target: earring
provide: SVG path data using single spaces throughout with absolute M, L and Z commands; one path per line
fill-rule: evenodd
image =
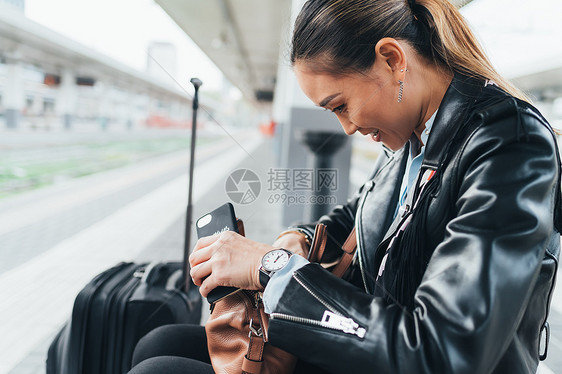
M 399 84 L 400 84 L 398 98 L 398 103 L 401 103 L 402 101 L 403 94 L 404 82 L 402 80 L 398 80 Z

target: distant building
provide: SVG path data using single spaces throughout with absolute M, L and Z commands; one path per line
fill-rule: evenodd
M 131 128 L 147 126 L 188 127 L 190 97 L 170 82 L 151 77 L 51 30 L 25 17 L 24 1 L 0 0 L 0 78 L 0 128 L 59 129 L 71 129 L 76 126 L 97 127 L 104 129 L 111 127 Z M 159 49 L 153 51 L 156 60 L 167 69 L 175 70 L 175 51 L 172 46 L 173 53 L 165 54 Z M 158 118 L 157 123 L 150 123 L 149 118 Z
M 25 8 L 25 0 L 0 0 L 0 4 L 7 4 L 21 11 L 22 12 L 24 12 Z
M 170 76 L 175 77 L 177 73 L 177 52 L 174 44 L 167 42 L 153 42 L 148 45 L 147 62 L 146 69 L 148 74 L 160 80 L 170 82 Z

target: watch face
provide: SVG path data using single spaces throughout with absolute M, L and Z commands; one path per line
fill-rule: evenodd
M 266 253 L 262 259 L 262 265 L 265 270 L 270 272 L 277 271 L 281 269 L 288 263 L 289 259 L 289 253 L 284 250 L 280 249 L 276 249 Z

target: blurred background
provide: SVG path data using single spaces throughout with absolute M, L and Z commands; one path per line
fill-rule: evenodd
M 270 243 L 283 228 L 296 221 L 314 219 L 337 203 L 342 203 L 364 183 L 380 150 L 377 144 L 359 135 L 346 138 L 335 117 L 311 104 L 298 87 L 287 57 L 292 23 L 304 0 L 0 0 L 0 301 L 0 373 L 44 373 L 46 353 L 51 340 L 70 315 L 75 295 L 94 275 L 120 261 L 174 261 L 182 259 L 192 122 L 193 86 L 188 82 L 193 76 L 201 79 L 194 180 L 194 219 L 227 201 L 233 202 L 238 216 L 245 219 L 247 237 Z M 499 71 L 530 95 L 554 128 L 562 129 L 562 2 L 558 0 L 455 0 Z M 539 373 L 562 373 L 562 296 L 557 286 L 550 311 L 551 335 L 548 360 L 539 367 Z M 313 152 L 317 144 L 328 141 L 330 153 Z M 320 176 L 318 169 L 331 171 Z

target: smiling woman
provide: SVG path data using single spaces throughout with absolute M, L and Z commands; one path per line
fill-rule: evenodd
M 316 62 L 298 59 L 295 63 L 295 73 L 303 91 L 312 101 L 336 114 L 346 133 L 350 135 L 357 131 L 364 135 L 370 135 L 376 142 L 382 142 L 392 150 L 398 150 L 408 141 L 414 132 L 419 139 L 427 121 L 437 109 L 452 79 L 452 72 L 444 73 L 438 68 L 420 61 L 408 43 L 391 38 L 382 38 L 374 48 L 374 54 L 378 56 L 369 70 L 363 73 L 332 74 L 319 72 L 315 70 Z
M 191 275 L 204 297 L 218 285 L 263 291 L 263 302 L 270 319 L 266 335 L 270 343 L 295 355 L 299 360 L 294 373 L 533 373 L 545 355 L 539 351 L 539 342 L 549 331 L 546 321 L 559 257 L 562 210 L 559 151 L 551 127 L 523 95 L 493 69 L 458 10 L 446 0 L 309 0 L 303 7 L 294 28 L 291 58 L 301 89 L 316 104 L 335 113 L 347 135 L 357 131 L 386 145 L 369 179 L 352 199 L 314 222 L 291 226 L 270 246 L 233 234 L 201 238 L 190 257 Z M 213 372 L 213 368 L 194 354 L 173 360 L 146 354 L 148 346 L 163 347 L 168 331 L 158 330 L 141 341 L 145 359 L 131 372 Z M 327 230 L 328 237 L 320 265 L 306 260 L 316 226 Z M 333 276 L 325 267 L 349 259 L 348 243 L 358 243 L 350 268 L 341 279 Z M 262 261 L 283 248 L 289 257 L 278 268 L 268 269 Z M 155 370 L 160 362 L 166 370 Z
M 447 1 L 393 2 L 383 1 L 355 4 L 360 12 L 341 12 L 337 1 L 322 11 L 316 11 L 322 2 L 310 6 L 311 12 L 303 12 L 296 23 L 291 58 L 299 83 L 308 97 L 322 107 L 331 102 L 330 108 L 338 117 L 348 135 L 358 131 L 364 134 L 377 134 L 374 138 L 394 150 L 401 148 L 409 138 L 414 129 L 418 138 L 426 122 L 436 110 L 451 80 L 454 71 L 483 79 L 492 80 L 516 97 L 527 100 L 525 95 L 500 76 L 494 69 L 474 36 L 456 9 Z M 323 100 L 317 101 L 318 87 L 334 90 L 341 89 L 338 85 L 347 87 L 346 92 L 351 95 L 352 104 L 346 102 L 344 93 L 331 94 Z M 376 102 L 373 97 L 384 88 L 380 95 L 385 101 Z M 359 30 L 352 38 L 350 30 Z M 372 111 L 362 110 L 365 106 L 370 107 Z M 337 103 L 331 100 L 339 96 Z M 376 126 L 375 117 L 380 125 Z M 388 100 L 394 97 L 399 100 Z

